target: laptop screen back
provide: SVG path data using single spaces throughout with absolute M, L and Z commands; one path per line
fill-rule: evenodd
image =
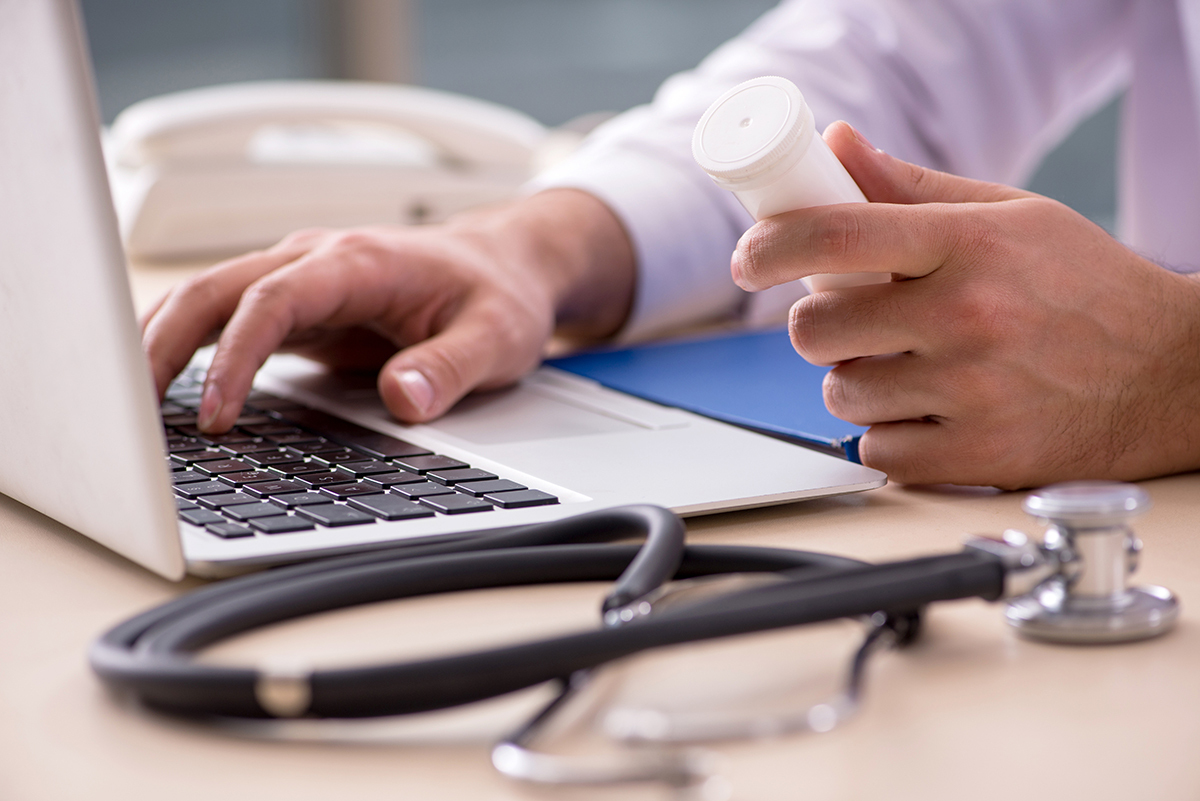
M 151 380 L 142 353 L 98 139 L 99 126 L 87 54 L 75 5 L 67 0 L 0 0 L 0 423 L 0 491 L 166 576 L 181 577 L 183 565 Z

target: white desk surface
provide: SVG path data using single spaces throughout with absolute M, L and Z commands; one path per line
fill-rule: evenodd
M 1138 580 L 1169 586 L 1183 599 L 1183 615 L 1175 631 L 1157 640 L 1109 647 L 1067 647 L 1024 642 L 1006 628 L 1000 607 L 973 600 L 933 607 L 921 642 L 906 651 L 881 654 L 868 669 L 865 704 L 857 717 L 833 733 L 708 746 L 734 799 L 913 799 L 1108 798 L 1189 799 L 1200 797 L 1200 638 L 1200 473 L 1144 483 L 1156 505 L 1135 527 L 1146 545 Z M 30 509 L 0 497 L 0 799 L 368 799 L 654 799 L 684 797 L 656 787 L 564 791 L 531 788 L 500 778 L 488 764 L 488 742 L 516 722 L 541 697 L 537 691 L 489 705 L 403 721 L 299 730 L 305 740 L 279 741 L 158 717 L 117 702 L 105 692 L 86 665 L 87 644 L 106 627 L 192 587 L 165 582 Z M 268 656 L 324 665 L 452 650 L 595 624 L 599 585 L 491 591 L 352 609 L 272 628 L 224 643 L 206 658 L 243 661 Z M 892 488 L 865 494 L 689 520 L 692 542 L 783 545 L 879 560 L 957 549 L 964 533 L 1037 528 L 1020 510 L 1021 495 L 977 490 Z M 841 623 L 810 630 L 758 635 L 636 658 L 610 674 L 613 698 L 688 706 L 692 702 L 768 704 L 782 696 L 816 701 L 833 688 L 854 641 L 853 624 Z M 159 285 L 177 273 L 139 277 L 139 307 Z M 559 743 L 580 743 L 583 723 Z

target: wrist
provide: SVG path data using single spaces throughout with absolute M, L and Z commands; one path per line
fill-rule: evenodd
M 468 213 L 454 218 L 449 224 L 490 252 L 492 257 L 522 273 L 547 293 L 555 311 L 557 333 L 570 338 L 597 339 L 613 335 L 623 324 L 631 309 L 635 279 L 635 261 L 630 238 L 613 212 L 596 197 L 577 189 L 553 188 L 512 203 Z

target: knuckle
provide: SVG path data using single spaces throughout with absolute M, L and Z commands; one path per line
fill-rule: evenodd
M 956 350 L 987 351 L 1001 343 L 1012 340 L 1019 318 L 1010 305 L 1008 294 L 988 280 L 961 282 L 940 307 L 940 326 Z
M 283 250 L 307 246 L 317 241 L 327 238 L 331 234 L 331 229 L 318 227 L 311 227 L 294 231 L 283 238 L 272 249 Z
M 835 369 L 826 374 L 822 384 L 823 398 L 828 411 L 841 419 L 848 419 L 851 413 L 853 393 L 849 390 L 844 376 Z
M 175 289 L 173 293 L 175 301 L 181 306 L 191 311 L 212 307 L 219 302 L 220 294 L 215 277 L 212 273 L 206 272 L 186 280 Z
M 789 312 L 789 334 L 793 347 L 799 355 L 812 362 L 819 360 L 818 342 L 819 338 L 818 308 L 821 298 L 817 295 L 809 295 L 794 303 Z
M 962 233 L 962 240 L 966 244 L 969 260 L 976 263 L 985 262 L 1005 254 L 1008 249 L 1007 239 L 1004 233 L 987 214 L 968 213 L 954 217 L 952 222 Z
M 271 274 L 252 283 L 243 293 L 239 306 L 251 310 L 253 314 L 266 317 L 282 316 L 284 310 L 291 307 L 293 300 L 293 287 L 285 275 Z
M 916 194 L 921 194 L 933 173 L 929 170 L 923 168 L 915 164 L 904 162 L 907 174 L 908 183 L 912 188 Z
M 326 238 L 329 246 L 339 251 L 352 253 L 372 250 L 376 243 L 377 236 L 368 230 L 360 229 L 346 229 L 331 233 Z
M 756 284 L 766 277 L 769 260 L 770 226 L 759 224 L 747 231 L 738 243 L 739 261 L 739 269 L 743 278 L 752 284 Z
M 834 206 L 827 209 L 814 220 L 812 239 L 820 259 L 828 264 L 838 264 L 855 258 L 862 248 L 864 232 L 855 209 Z

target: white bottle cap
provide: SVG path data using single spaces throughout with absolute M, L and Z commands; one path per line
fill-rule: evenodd
M 792 82 L 780 77 L 760 77 L 740 84 L 730 89 L 709 107 L 696 127 L 692 142 L 693 155 L 698 164 L 720 184 L 730 188 L 750 182 L 761 183 L 764 178 L 770 180 L 785 173 L 806 151 L 816 129 L 813 115 L 799 90 Z

